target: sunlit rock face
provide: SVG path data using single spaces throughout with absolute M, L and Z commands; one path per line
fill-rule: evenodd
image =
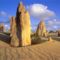
M 11 35 L 13 39 L 12 38 L 11 43 L 13 41 L 14 42 L 15 40 L 20 43 L 17 43 L 17 46 L 24 46 L 31 45 L 31 41 L 30 36 L 31 33 L 30 30 L 31 32 L 30 27 L 30 17 L 29 13 L 25 10 L 25 8 L 21 2 L 18 6 L 16 14 L 16 18 L 12 18 L 12 22 L 13 21 L 16 23 L 11 22 L 11 28 L 12 32 L 11 30 Z M 18 39 L 13 38 L 16 37 Z M 13 32 L 13 30 L 14 30 L 14 31 Z M 16 36 L 13 36 L 14 35 Z
M 4 32 L 4 24 L 2 24 L 4 23 L 0 24 L 0 32 Z
M 10 24 L 11 30 L 10 28 L 11 35 L 10 33 L 11 39 L 11 46 L 19 46 L 19 41 L 17 35 L 16 31 L 17 33 L 16 26 L 16 22 L 15 17 L 11 17 L 10 23 L 11 25 Z
M 17 35 L 19 39 L 19 43 L 21 47 L 22 46 L 31 45 L 30 32 L 30 18 L 29 14 L 25 9 L 25 8 L 22 3 L 20 3 L 17 9 L 16 18 L 17 30 Z
M 36 33 L 37 36 L 42 36 L 46 37 L 47 36 L 47 32 L 46 27 L 44 21 L 41 21 L 38 25 Z

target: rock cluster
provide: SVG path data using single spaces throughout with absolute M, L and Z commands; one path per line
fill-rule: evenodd
M 47 36 L 47 32 L 44 21 L 41 21 L 38 25 L 36 33 L 37 36 L 42 36 L 46 37 Z
M 10 25 L 11 23 L 11 30 L 10 28 L 11 33 L 10 37 L 11 35 L 11 45 L 14 46 L 24 46 L 31 45 L 31 41 L 30 36 L 31 33 L 30 30 L 31 32 L 30 27 L 30 18 L 29 14 L 25 9 L 24 5 L 23 5 L 21 2 L 18 6 L 16 14 L 16 17 L 12 17 L 10 23 L 11 21 Z

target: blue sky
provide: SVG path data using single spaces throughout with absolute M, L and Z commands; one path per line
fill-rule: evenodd
M 45 18 L 43 19 L 45 22 L 46 23 L 47 30 L 57 30 L 57 29 L 60 29 L 60 0 L 0 0 L 0 23 L 4 23 L 6 28 L 8 27 L 9 28 L 9 22 L 10 21 L 9 18 L 10 18 L 10 16 L 15 16 L 16 15 L 16 10 L 19 3 L 19 2 L 22 1 L 28 11 L 30 13 L 30 16 L 31 18 L 30 19 L 31 19 L 31 25 L 34 31 L 35 30 L 38 24 L 42 20 L 42 18 Z M 46 12 L 43 10 L 46 9 Z M 45 17 L 45 14 L 46 14 L 46 17 Z M 40 13 L 39 15 L 38 13 Z M 36 14 L 35 16 L 34 14 Z M 31 7 L 33 7 L 31 8 Z M 34 8 L 35 7 L 35 8 Z M 41 8 L 41 9 L 40 8 Z M 35 9 L 35 10 L 34 10 Z M 44 13 L 43 12 L 44 12 Z M 42 14 L 43 13 L 43 14 Z M 47 13 L 47 14 L 46 13 Z

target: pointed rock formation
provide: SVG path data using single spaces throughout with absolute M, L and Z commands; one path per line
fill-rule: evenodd
M 30 18 L 29 14 L 25 9 L 25 8 L 22 3 L 20 3 L 17 9 L 16 18 L 17 30 L 17 34 L 19 39 L 19 43 L 21 47 L 22 46 L 31 45 L 30 32 Z
M 4 32 L 4 24 L 2 24 L 4 23 L 0 24 L 0 32 Z
M 29 14 L 25 9 L 25 8 L 21 2 L 18 6 L 16 14 L 16 21 L 15 18 L 12 18 L 12 21 L 14 20 L 15 24 L 12 22 L 11 23 L 11 34 L 12 38 L 11 43 L 13 40 L 13 42 L 16 41 L 14 40 L 19 41 L 19 46 L 24 46 L 31 45 L 31 41 L 30 36 L 31 33 L 30 30 L 31 32 L 30 27 L 30 18 Z M 17 39 L 13 38 L 16 37 L 17 37 Z M 17 44 L 18 46 L 18 43 Z M 13 44 L 13 43 L 12 43 L 12 44 Z
M 10 33 L 11 39 L 11 46 L 19 46 L 19 41 L 17 37 L 16 30 L 16 22 L 15 17 L 11 17 L 10 24 L 11 24 L 10 27 L 11 27 L 10 31 L 11 35 Z
M 44 21 L 41 21 L 38 25 L 36 33 L 37 36 L 42 36 L 46 37 L 47 36 L 47 32 Z
M 52 42 L 54 40 L 50 37 L 49 36 L 48 41 Z

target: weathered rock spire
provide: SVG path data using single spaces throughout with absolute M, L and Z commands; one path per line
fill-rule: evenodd
M 0 24 L 0 32 L 4 32 L 4 24 L 2 24 L 4 23 Z
M 46 36 L 47 34 L 47 32 L 45 24 L 43 20 L 38 24 L 38 25 L 36 33 L 38 36 Z
M 31 32 L 30 27 L 30 15 L 29 14 L 25 9 L 24 5 L 21 3 L 20 3 L 17 8 L 16 17 L 15 21 L 15 25 L 14 25 L 14 21 L 12 25 L 13 26 L 15 26 L 11 28 L 13 29 L 11 30 L 15 29 L 12 33 L 12 37 L 13 39 L 11 41 L 12 44 L 10 45 L 19 46 L 24 46 L 31 45 L 30 32 L 31 34 L 30 30 Z M 14 43 L 16 43 L 17 41 L 17 44 L 14 45 Z M 13 32 L 14 32 L 14 33 L 13 34 Z M 15 37 L 17 38 L 14 38 Z

